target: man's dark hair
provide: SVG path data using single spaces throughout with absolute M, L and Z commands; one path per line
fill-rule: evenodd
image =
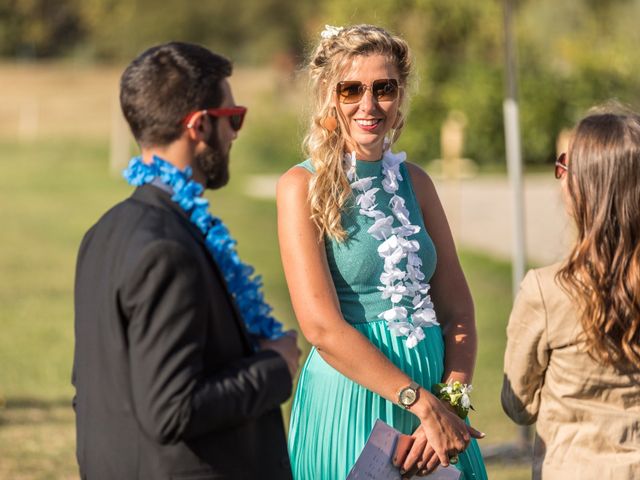
M 214 108 L 220 105 L 222 98 L 221 80 L 231 75 L 232 66 L 229 60 L 198 45 L 179 42 L 172 42 L 153 47 L 140 54 L 124 71 L 120 83 L 120 102 L 123 113 L 137 142 L 142 146 L 160 146 L 169 144 L 180 136 L 184 127 L 182 121 L 186 115 L 193 111 L 206 108 Z

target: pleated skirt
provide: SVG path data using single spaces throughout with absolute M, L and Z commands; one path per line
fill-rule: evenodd
M 345 377 L 324 361 L 314 347 L 302 368 L 292 408 L 288 443 L 293 475 L 296 480 L 344 480 L 358 457 L 377 419 L 381 419 L 399 431 L 410 435 L 418 427 L 419 422 L 416 416 Z M 413 349 L 407 349 L 401 337 L 396 337 L 389 332 L 384 321 L 375 321 L 353 325 L 396 365 L 418 383 L 428 388 L 442 380 L 444 359 L 444 344 L 440 327 L 425 328 L 426 338 Z M 459 462 L 456 466 L 463 474 L 460 479 L 487 479 L 485 468 L 476 440 L 472 440 L 466 451 L 459 455 Z

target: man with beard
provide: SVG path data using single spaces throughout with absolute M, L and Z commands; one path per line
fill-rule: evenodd
M 246 109 L 236 106 L 227 78 L 232 74 L 230 62 L 198 45 L 174 42 L 150 48 L 134 60 L 122 74 L 120 95 L 122 110 L 142 151 L 125 172 L 125 178 L 137 187 L 133 195 L 108 211 L 85 235 L 78 256 L 75 287 L 75 347 L 73 377 L 77 433 L 77 458 L 82 479 L 247 479 L 252 478 L 291 479 L 280 406 L 289 396 L 300 355 L 294 334 L 282 332 L 261 296 L 259 280 L 252 278 L 252 269 L 239 261 L 233 241 L 223 223 L 208 212 L 208 202 L 201 196 L 203 188 L 220 188 L 228 182 L 229 149 L 241 126 Z

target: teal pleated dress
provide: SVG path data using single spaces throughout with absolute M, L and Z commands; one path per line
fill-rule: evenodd
M 410 434 L 418 427 L 419 422 L 416 416 L 345 377 L 324 361 L 314 347 L 302 368 L 292 408 L 288 445 L 295 480 L 341 480 L 345 479 L 361 451 L 376 420 L 380 419 L 403 433 Z M 424 328 L 426 336 L 414 349 L 406 348 L 405 337 L 396 337 L 389 331 L 385 322 L 377 316 L 392 306 L 391 301 L 382 299 L 379 289 L 383 263 L 377 252 L 380 242 L 366 232 L 375 220 L 360 214 L 357 207 L 349 206 L 343 214 L 342 222 L 349 239 L 342 243 L 327 239 L 325 245 L 330 270 L 345 320 L 366 337 L 397 366 L 422 386 L 429 388 L 443 379 L 444 344 L 440 326 Z M 411 223 L 420 227 L 421 231 L 410 239 L 419 241 L 425 281 L 429 281 L 435 270 L 437 259 L 434 245 L 425 228 L 420 209 L 413 191 L 406 165 L 400 164 L 400 172 L 404 178 L 396 194 L 404 198 Z M 376 195 L 377 208 L 387 215 L 392 214 L 388 203 L 392 196 L 382 188 L 382 161 L 357 161 L 356 171 L 359 178 L 376 176 L 372 186 L 380 188 Z M 485 468 L 476 440 L 472 440 L 467 450 L 459 455 L 459 463 L 455 466 L 463 472 L 462 479 L 487 479 Z M 311 162 L 307 160 L 298 166 L 314 172 Z M 398 306 L 412 307 L 410 299 L 403 300 Z

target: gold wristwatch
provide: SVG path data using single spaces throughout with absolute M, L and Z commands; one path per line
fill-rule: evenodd
M 398 391 L 398 405 L 405 409 L 409 408 L 416 403 L 419 397 L 419 393 L 420 385 L 413 380 L 408 386 L 404 387 Z

